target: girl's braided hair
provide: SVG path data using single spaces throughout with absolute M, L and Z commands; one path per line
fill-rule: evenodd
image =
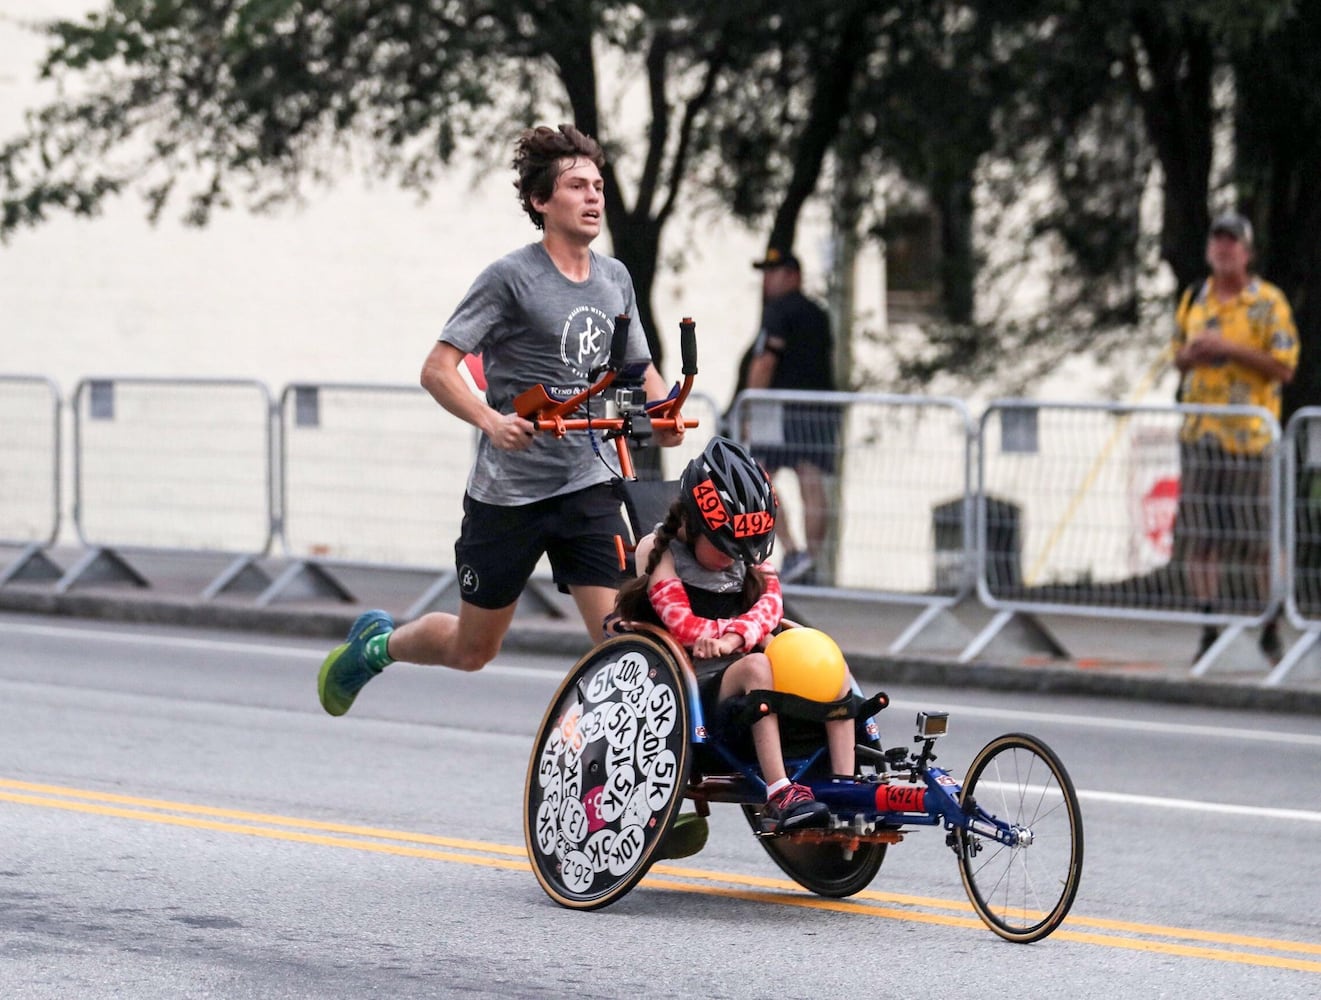
M 668 510 L 664 520 L 655 530 L 654 541 L 647 563 L 642 573 L 622 585 L 618 593 L 615 608 L 617 614 L 626 621 L 641 621 L 661 625 L 659 618 L 652 607 L 648 594 L 651 576 L 663 555 L 682 529 L 694 540 L 701 535 L 687 523 L 687 506 L 682 499 L 677 499 Z M 746 606 L 751 607 L 765 592 L 765 577 L 757 567 L 748 566 L 744 581 L 742 598 Z

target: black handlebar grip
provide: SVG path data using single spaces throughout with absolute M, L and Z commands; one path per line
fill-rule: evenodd
M 630 317 L 624 313 L 615 317 L 608 367 L 612 370 L 618 371 L 622 368 L 626 360 Z
M 682 367 L 681 371 L 685 376 L 697 374 L 695 323 L 690 317 L 684 317 L 680 323 L 680 330 L 681 338 L 680 343 Z

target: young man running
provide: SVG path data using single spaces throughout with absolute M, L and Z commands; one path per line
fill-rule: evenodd
M 593 371 L 607 360 L 615 316 L 630 316 L 628 358 L 649 357 L 630 275 L 621 263 L 590 250 L 604 223 L 603 153 L 596 141 L 570 125 L 526 129 L 517 140 L 513 165 L 521 205 L 543 237 L 488 265 L 462 299 L 424 363 L 420 382 L 443 408 L 482 431 L 464 500 L 464 519 L 455 552 L 461 599 L 460 614 L 430 613 L 397 628 L 385 611 L 368 611 L 355 621 L 345 643 L 330 651 L 319 672 L 318 691 L 322 705 L 332 716 L 345 714 L 364 685 L 394 660 L 476 671 L 495 658 L 514 617 L 517 600 L 542 555 L 548 554 L 556 583 L 572 595 L 592 639 L 600 638 L 603 618 L 612 610 L 620 577 L 613 537 L 624 530 L 618 500 L 609 482 L 615 475 L 595 453 L 586 435 L 535 435 L 533 424 L 514 413 L 513 398 L 538 382 L 559 397 L 587 388 Z M 458 370 L 470 353 L 481 353 L 487 385 L 486 400 L 476 397 Z M 648 398 L 663 398 L 667 387 L 651 364 L 644 375 Z M 683 440 L 681 432 L 656 432 L 660 445 L 674 445 Z

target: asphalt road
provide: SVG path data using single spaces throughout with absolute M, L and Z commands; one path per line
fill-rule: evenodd
M 626 899 L 593 914 L 564 911 L 545 897 L 526 864 L 521 831 L 522 789 L 532 734 L 565 666 L 561 657 L 506 656 L 477 677 L 398 665 L 367 689 L 349 717 L 329 719 L 314 700 L 322 642 L 0 615 L 0 991 L 6 998 L 601 997 L 902 996 L 967 993 L 1052 998 L 1132 997 L 1271 997 L 1321 994 L 1321 919 L 1318 915 L 1321 721 L 1313 717 L 1029 694 L 891 687 L 894 706 L 881 716 L 887 743 L 907 742 L 915 709 L 949 709 L 953 730 L 940 746 L 941 763 L 958 773 L 982 744 L 1003 731 L 1031 731 L 1058 750 L 1079 789 L 1088 840 L 1081 890 L 1070 917 L 1054 936 L 1030 947 L 1007 944 L 980 925 L 964 898 L 955 863 L 938 831 L 918 830 L 893 848 L 872 888 L 846 901 L 819 900 L 790 884 L 765 856 L 733 807 L 715 806 L 711 844 L 698 857 L 657 867 Z

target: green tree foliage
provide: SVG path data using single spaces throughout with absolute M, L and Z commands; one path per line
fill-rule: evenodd
M 1295 308 L 1302 346 L 1299 369 L 1293 383 L 1285 391 L 1286 412 L 1305 405 L 1321 405 L 1321 241 L 1316 237 L 1321 228 L 1321 70 L 1321 7 L 1314 3 L 1301 3 L 1275 27 L 1251 32 L 1232 57 L 1238 98 L 1234 129 L 1238 152 L 1233 169 L 1241 204 L 1256 222 L 1259 268 L 1282 288 Z
M 931 325 L 927 350 L 905 361 L 902 374 L 917 382 L 951 370 L 976 379 L 1013 361 L 1026 381 L 1076 350 L 1099 353 L 1130 342 L 1135 329 L 1167 323 L 1173 305 L 1166 296 L 1154 301 L 1141 280 L 1161 261 L 1173 276 L 1176 291 L 1205 275 L 1205 240 L 1212 213 L 1236 203 L 1256 221 L 1260 270 L 1283 287 L 1297 310 L 1305 349 L 1298 379 L 1286 400 L 1296 406 L 1321 390 L 1321 362 L 1310 345 L 1321 341 L 1317 301 L 1316 185 L 1303 179 L 1317 176 L 1317 116 L 1321 111 L 1317 46 L 1321 8 L 1288 0 L 1087 0 L 1044 0 L 1007 3 L 979 0 L 962 6 L 941 41 L 966 41 L 956 65 L 968 83 L 967 115 L 940 121 L 959 105 L 929 78 L 900 92 L 945 97 L 900 103 L 917 121 L 918 147 L 949 142 L 946 165 L 959 164 L 985 195 L 977 204 L 978 227 L 995 235 L 998 265 L 979 259 L 946 276 L 945 322 Z M 980 286 L 1025 266 L 1034 247 L 1044 239 L 1058 260 L 1046 308 L 1033 316 L 1008 318 L 984 301 L 974 321 L 964 292 L 951 298 L 948 285 L 974 273 Z M 1160 181 L 1161 218 L 1156 247 L 1149 246 L 1141 216 L 1143 190 L 1153 176 Z M 921 166 L 904 160 L 893 138 L 886 147 L 909 179 L 922 180 Z M 1042 186 L 1057 196 L 1025 219 L 1024 204 Z M 1232 138 L 1231 161 L 1216 165 L 1216 137 Z M 945 225 L 959 213 L 958 202 L 933 200 Z M 947 232 L 945 257 L 965 258 Z M 924 75 L 936 71 L 936 58 L 917 62 Z M 926 179 L 921 188 L 933 196 L 941 185 Z
M 43 71 L 63 88 L 59 100 L 32 113 L 27 131 L 0 147 L 0 240 L 61 210 L 94 215 L 109 198 L 136 191 L 154 218 L 173 204 L 194 224 L 236 204 L 261 211 L 357 168 L 424 191 L 461 150 L 501 161 L 516 130 L 532 122 L 572 120 L 607 146 L 607 213 L 614 249 L 633 272 L 653 348 L 657 322 L 650 304 L 664 229 L 681 202 L 717 198 L 742 218 L 766 222 L 770 242 L 792 244 L 805 200 L 829 181 L 881 212 L 897 190 L 940 220 L 942 319 L 901 373 L 922 382 L 942 370 L 977 376 L 1030 355 L 1046 368 L 1061 354 L 1130 341 L 1133 330 L 1169 314 L 1169 300 L 1151 302 L 1147 277 L 1162 260 L 1181 287 L 1201 276 L 1209 214 L 1227 204 L 1230 182 L 1257 225 L 1260 269 L 1295 302 L 1305 354 L 1292 402 L 1315 401 L 1321 386 L 1321 311 L 1318 176 L 1321 170 L 1321 5 L 1285 0 L 764 0 L 637 0 L 114 0 L 84 21 L 55 23 Z M 1010 274 L 1043 246 L 1054 263 L 1047 302 L 1037 315 L 1012 317 L 974 295 L 996 268 Z M 1143 193 L 1154 176 L 1161 181 L 1162 218 L 1154 246 L 1141 219 Z M 625 84 L 644 94 L 645 114 L 629 118 L 614 99 Z M 1217 136 L 1232 135 L 1234 156 L 1224 176 L 1216 175 Z M 976 244 L 975 232 L 992 233 L 995 257 Z M 1052 201 L 1032 203 L 1037 190 L 1055 191 Z
M 706 4 L 685 0 L 633 4 L 600 0 L 113 0 L 103 11 L 49 27 L 52 43 L 41 72 L 60 83 L 64 96 L 32 114 L 28 131 L 0 148 L 0 239 L 44 220 L 53 210 L 95 215 L 109 198 L 134 190 L 146 199 L 153 220 L 171 203 L 182 202 L 186 220 L 203 225 L 214 210 L 240 203 L 258 211 L 298 196 L 308 183 L 329 182 L 355 164 L 423 191 L 463 145 L 507 152 L 518 129 L 542 120 L 571 120 L 603 141 L 613 158 L 606 172 L 607 215 L 616 253 L 629 265 L 637 284 L 643 319 L 659 358 L 651 300 L 661 234 L 698 159 L 713 143 L 709 106 L 722 81 L 741 72 L 768 24 L 753 3 Z M 627 121 L 607 122 L 600 77 L 602 60 L 627 72 L 641 71 L 649 116 L 635 144 Z
M 1125 81 L 1138 100 L 1146 130 L 1163 170 L 1164 213 L 1160 249 L 1180 288 L 1204 275 L 1205 238 L 1212 212 L 1235 206 L 1255 220 L 1257 269 L 1281 287 L 1295 308 L 1302 346 L 1299 372 L 1286 393 L 1285 417 L 1300 405 L 1321 400 L 1321 254 L 1314 234 L 1321 219 L 1321 192 L 1315 182 L 1321 168 L 1321 72 L 1316 56 L 1321 39 L 1321 9 L 1315 4 L 1281 0 L 1175 0 L 1156 9 L 1134 2 L 1128 15 L 1135 41 L 1126 56 Z M 1229 111 L 1233 150 L 1225 186 L 1213 173 L 1213 144 L 1217 122 L 1216 79 L 1220 79 Z

